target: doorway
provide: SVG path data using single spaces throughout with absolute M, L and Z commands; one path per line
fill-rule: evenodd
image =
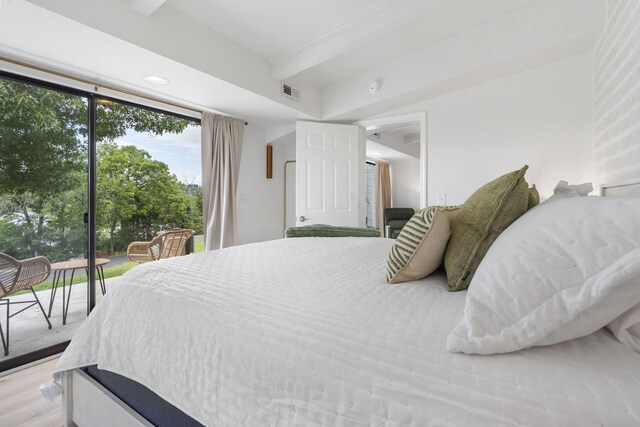
M 367 135 L 367 159 L 374 161 L 386 161 L 390 163 L 390 169 L 393 169 L 392 163 L 396 163 L 395 172 L 396 190 L 397 203 L 392 204 L 405 204 L 417 210 L 427 207 L 428 178 L 427 167 L 427 112 L 421 112 L 398 116 L 362 120 L 354 123 L 365 128 Z M 392 186 L 394 180 L 392 175 Z

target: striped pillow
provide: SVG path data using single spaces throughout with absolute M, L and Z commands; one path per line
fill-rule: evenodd
M 451 233 L 451 224 L 460 207 L 456 206 L 435 206 L 423 209 L 412 217 L 403 228 L 389 254 L 387 265 L 387 282 L 392 283 L 398 283 L 422 279 L 442 265 L 444 255 Z

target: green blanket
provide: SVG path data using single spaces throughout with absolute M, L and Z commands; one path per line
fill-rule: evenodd
M 302 237 L 377 237 L 380 235 L 375 228 L 362 228 L 352 227 L 334 226 L 322 224 L 315 224 L 317 225 L 312 225 L 297 227 L 290 227 L 285 230 L 285 238 Z

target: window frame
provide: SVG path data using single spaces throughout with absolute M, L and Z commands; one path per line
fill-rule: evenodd
M 87 317 L 96 304 L 95 284 L 96 216 L 96 155 L 97 145 L 96 124 L 97 100 L 105 100 L 115 102 L 161 114 L 169 115 L 201 125 L 201 120 L 196 118 L 174 112 L 111 96 L 103 96 L 93 92 L 72 87 L 61 84 L 53 83 L 16 73 L 0 70 L 0 79 L 5 79 L 67 94 L 86 98 L 88 102 L 88 132 L 87 136 L 88 152 L 87 158 L 88 176 L 88 213 L 87 248 L 89 268 L 88 282 L 89 286 L 89 294 L 87 300 Z M 62 353 L 69 345 L 70 339 L 51 346 L 40 348 L 34 351 L 16 356 L 0 362 L 0 373 L 10 370 Z

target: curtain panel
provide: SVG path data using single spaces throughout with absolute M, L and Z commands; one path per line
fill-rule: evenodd
M 224 116 L 203 112 L 201 122 L 203 215 L 205 246 L 206 251 L 237 245 L 236 195 L 242 149 L 244 129 L 243 121 Z
M 376 161 L 375 171 L 376 169 L 376 225 L 382 236 L 384 236 L 384 210 L 391 207 L 391 187 L 389 167 L 388 163 L 380 161 Z

